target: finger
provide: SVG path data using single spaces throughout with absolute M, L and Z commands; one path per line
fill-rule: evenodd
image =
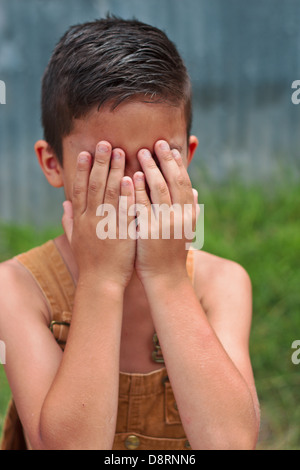
M 73 187 L 73 194 L 72 198 L 73 210 L 74 216 L 80 215 L 84 213 L 86 209 L 87 203 L 87 191 L 88 185 L 91 166 L 91 155 L 87 152 L 82 152 L 78 155 L 76 171 Z
M 143 170 L 144 175 L 149 187 L 150 193 L 151 202 L 154 204 L 166 204 L 171 205 L 171 197 L 169 191 L 168 186 L 162 174 L 158 168 L 149 150 L 147 149 L 142 149 L 137 154 L 138 158 Z
M 64 201 L 63 206 L 64 211 L 62 219 L 62 225 L 65 233 L 69 242 L 70 243 L 71 243 L 73 228 L 73 212 L 72 203 L 69 201 Z
M 120 194 L 121 184 L 122 177 L 124 176 L 125 162 L 125 152 L 121 149 L 114 149 L 112 152 L 110 171 L 109 172 L 105 191 L 104 202 L 106 204 L 113 204 L 115 208 L 117 208 Z
M 155 143 L 154 148 L 155 154 L 159 162 L 160 167 L 164 177 L 167 183 L 171 197 L 172 203 L 181 203 L 183 188 L 185 184 L 185 180 L 182 175 L 179 167 L 175 160 L 171 149 L 167 141 L 161 140 Z
M 118 210 L 119 212 L 118 223 L 119 221 L 119 238 L 127 238 L 129 225 L 131 224 L 131 233 L 129 233 L 129 237 L 135 239 L 135 226 L 132 230 L 132 226 L 131 222 L 134 221 L 135 216 L 134 209 L 134 187 L 132 179 L 127 176 L 122 178 L 121 183 L 121 187 Z
M 139 237 L 144 238 L 148 238 L 148 228 L 151 223 L 152 209 L 151 202 L 148 196 L 146 188 L 145 175 L 139 171 L 134 174 L 133 178 L 135 193 L 135 200 L 137 216 L 137 230 L 139 233 Z
M 196 222 L 198 218 L 200 213 L 200 207 L 198 203 L 198 191 L 196 189 L 192 188 L 192 190 L 194 198 L 194 203 L 196 210 Z
M 185 199 L 184 203 L 187 203 L 192 204 L 194 201 L 194 196 L 193 194 L 191 181 L 186 168 L 183 161 L 182 157 L 180 153 L 177 149 L 173 149 L 172 152 L 173 157 L 179 168 L 181 177 L 179 179 L 179 183 L 185 191 Z
M 136 204 L 140 204 L 146 207 L 150 209 L 151 203 L 147 194 L 145 179 L 145 175 L 141 172 L 139 171 L 134 174 L 133 178 L 135 194 L 135 202 Z
M 120 192 L 122 197 L 124 197 L 128 198 L 128 206 L 134 204 L 135 199 L 134 194 L 134 187 L 133 182 L 131 178 L 127 176 L 124 176 L 121 181 L 121 190 Z
M 95 153 L 94 162 L 90 174 L 88 189 L 87 211 L 88 210 L 95 214 L 98 206 L 103 203 L 108 174 L 109 170 L 109 166 L 111 158 L 112 149 L 110 143 L 105 141 L 100 141 L 97 145 Z

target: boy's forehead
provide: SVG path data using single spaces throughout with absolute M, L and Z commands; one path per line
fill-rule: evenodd
M 63 144 L 64 150 L 73 150 L 77 152 L 85 150 L 93 154 L 97 143 L 101 140 L 105 140 L 110 142 L 114 148 L 118 147 L 123 149 L 127 153 L 137 152 L 141 148 L 148 148 L 152 151 L 156 141 L 162 139 L 167 140 L 172 148 L 177 148 L 180 152 L 184 152 L 187 147 L 187 133 L 184 106 L 175 106 L 164 103 L 151 103 L 139 101 L 132 101 L 130 102 L 123 102 L 114 109 L 108 105 L 102 107 L 98 110 L 96 106 L 83 118 L 74 120 L 72 132 L 63 139 Z

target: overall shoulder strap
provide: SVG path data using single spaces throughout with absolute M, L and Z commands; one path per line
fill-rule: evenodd
M 51 240 L 46 243 L 25 253 L 18 255 L 16 258 L 32 275 L 40 287 L 48 303 L 52 313 L 53 319 L 62 311 L 67 310 L 72 310 L 75 290 L 75 285 L 64 261 L 53 240 Z
M 44 295 L 52 314 L 52 320 L 50 327 L 57 341 L 64 350 L 72 314 L 75 291 L 75 285 L 71 275 L 64 261 L 53 240 L 51 240 L 41 246 L 19 255 L 15 258 L 31 273 Z

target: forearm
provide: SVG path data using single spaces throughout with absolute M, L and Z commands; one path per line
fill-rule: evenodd
M 224 349 L 210 325 L 200 303 L 187 276 L 176 284 L 159 280 L 150 282 L 145 286 L 156 330 L 183 425 L 191 445 L 195 449 L 252 448 L 255 444 L 257 433 L 257 419 L 251 393 L 245 381 Z
M 79 279 L 75 298 L 73 314 L 67 344 L 60 367 L 42 408 L 40 423 L 41 438 L 47 448 L 100 449 L 110 449 L 114 438 L 117 413 L 119 368 L 120 341 L 123 303 L 123 291 L 115 285 L 102 284 L 96 285 L 96 279 Z

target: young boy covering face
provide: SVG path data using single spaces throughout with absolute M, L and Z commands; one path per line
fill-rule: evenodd
M 43 77 L 42 96 L 42 117 L 45 139 L 35 143 L 35 150 L 41 167 L 49 183 L 56 187 L 64 187 L 66 200 L 63 219 L 64 235 L 0 265 L 0 336 L 6 345 L 6 372 L 23 429 L 27 448 L 38 449 L 251 449 L 256 445 L 259 423 L 259 410 L 248 349 L 252 306 L 250 281 L 244 269 L 235 263 L 198 250 L 186 250 L 186 238 L 161 237 L 160 217 L 154 218 L 160 237 L 118 237 L 118 223 L 116 237 L 98 237 L 96 231 L 101 215 L 98 210 L 100 204 L 110 204 L 119 216 L 121 196 L 125 195 L 128 207 L 139 203 L 151 216 L 152 204 L 193 205 L 193 224 L 196 216 L 195 196 L 187 171 L 198 144 L 197 137 L 190 136 L 191 118 L 191 86 L 185 67 L 175 47 L 161 31 L 139 22 L 109 18 L 71 27 L 56 47 Z M 7 424 L 4 436 L 4 449 L 13 433 Z M 135 219 L 132 214 L 125 219 L 128 226 Z

